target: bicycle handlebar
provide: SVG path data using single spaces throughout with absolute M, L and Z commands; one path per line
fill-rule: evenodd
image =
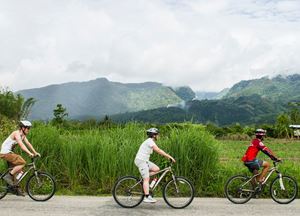
M 278 164 L 284 162 L 281 160 L 274 160 L 273 163 L 274 166 L 276 167 Z
M 31 157 L 31 160 L 32 162 L 41 156 L 37 155 L 34 155 L 36 156 Z

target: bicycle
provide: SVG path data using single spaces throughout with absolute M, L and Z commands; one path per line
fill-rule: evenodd
M 232 202 L 236 204 L 243 204 L 249 201 L 253 197 L 259 194 L 266 185 L 266 183 L 272 174 L 275 172 L 277 173 L 277 177 L 271 182 L 269 191 L 271 196 L 274 201 L 280 204 L 287 204 L 293 201 L 297 196 L 298 191 L 298 187 L 297 183 L 295 179 L 291 177 L 286 175 L 282 175 L 278 168 L 278 163 L 281 161 L 274 161 L 273 163 L 274 167 L 270 168 L 267 176 L 262 183 L 261 188 L 257 187 L 256 182 L 256 178 L 260 173 L 256 174 L 251 177 L 246 176 L 242 175 L 237 175 L 229 178 L 225 186 L 225 194 L 228 199 Z
M 4 173 L 0 173 L 0 199 L 4 198 L 9 192 L 14 194 L 16 190 L 19 185 L 22 181 L 28 174 L 31 170 L 33 170 L 33 174 L 27 179 L 26 186 L 26 191 L 30 198 L 36 201 L 46 201 L 50 199 L 54 194 L 56 189 L 56 185 L 54 180 L 52 176 L 50 174 L 43 172 L 40 171 L 36 168 L 35 161 L 37 157 L 33 157 L 32 159 L 31 157 L 31 163 L 25 165 L 25 171 L 20 178 L 16 181 L 14 185 L 10 185 L 2 178 L 13 168 L 8 168 Z
M 175 175 L 172 169 L 172 162 L 169 166 L 150 176 L 155 176 L 162 173 L 152 188 L 150 188 L 150 194 L 153 194 L 155 190 L 164 177 L 170 172 L 172 177 L 163 187 L 162 194 L 165 202 L 171 207 L 177 209 L 181 209 L 187 207 L 193 200 L 195 192 L 194 187 L 190 181 L 186 178 L 181 176 L 175 176 Z M 143 179 L 133 176 L 123 176 L 117 180 L 113 188 L 112 194 L 115 201 L 121 206 L 125 208 L 132 208 L 138 206 L 142 202 L 144 197 L 143 186 Z

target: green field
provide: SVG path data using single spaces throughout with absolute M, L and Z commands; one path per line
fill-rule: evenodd
M 138 175 L 138 171 L 133 162 L 139 146 L 145 139 L 145 129 L 152 125 L 132 123 L 124 125 L 116 125 L 112 127 L 105 127 L 86 129 L 62 129 L 42 123 L 36 123 L 28 138 L 36 148 L 43 156 L 38 165 L 43 169 L 55 176 L 58 186 L 58 194 L 74 194 L 101 195 L 110 194 L 113 185 L 117 178 L 123 175 Z M 157 143 L 164 150 L 174 156 L 177 161 L 175 166 L 176 174 L 185 176 L 192 180 L 198 196 L 222 197 L 224 184 L 231 175 L 242 173 L 249 174 L 247 168 L 242 164 L 241 159 L 250 141 L 217 140 L 205 130 L 205 126 L 187 123 L 185 124 L 171 124 L 160 126 L 161 138 Z M 265 144 L 272 149 L 275 154 L 285 160 L 280 167 L 281 171 L 294 177 L 300 182 L 300 140 L 286 140 L 266 139 Z M 166 165 L 166 161 L 155 153 L 151 158 L 158 165 L 162 168 Z M 0 133 L 0 137 L 3 141 L 8 134 Z M 1 161 L 0 168 L 4 170 L 5 164 Z M 265 159 L 264 154 L 260 153 L 259 158 Z M 29 159 L 23 153 L 24 158 Z

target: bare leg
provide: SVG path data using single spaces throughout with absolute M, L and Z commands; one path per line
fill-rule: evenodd
M 251 180 L 252 185 L 256 185 L 259 179 L 258 180 L 259 176 L 257 176 Z M 258 170 L 254 170 L 253 172 L 253 176 L 257 175 L 258 174 Z
M 149 171 L 151 172 L 149 173 L 150 175 L 151 176 L 155 174 L 160 171 L 160 168 L 157 166 L 153 166 Z
M 143 181 L 143 187 L 144 193 L 145 195 L 149 195 L 149 179 L 151 178 L 147 177 L 149 178 L 144 178 Z
M 14 175 L 22 170 L 25 165 L 18 165 L 16 166 L 12 169 L 10 173 L 12 174 L 10 175 Z
M 259 176 L 258 180 L 259 182 L 263 182 L 264 181 L 264 177 L 265 177 L 270 167 L 270 163 L 266 161 L 264 161 L 262 165 L 263 167 L 263 169 L 260 175 Z

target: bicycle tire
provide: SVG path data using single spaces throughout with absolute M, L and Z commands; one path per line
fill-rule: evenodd
M 240 188 L 241 184 L 242 184 L 248 181 L 250 178 L 246 176 L 242 175 L 235 175 L 228 179 L 225 185 L 224 190 L 226 198 L 230 201 L 235 204 L 243 204 L 249 201 L 252 197 L 254 192 L 252 184 L 249 182 L 246 186 L 250 188 L 245 188 L 246 191 L 244 191 Z M 245 196 L 244 198 L 241 196 Z
M 280 204 L 286 204 L 290 203 L 297 197 L 298 191 L 298 187 L 297 183 L 295 179 L 289 176 L 284 175 L 283 177 L 282 175 L 282 179 L 285 189 L 287 190 L 281 190 L 280 183 L 280 179 L 278 175 L 272 182 L 270 186 L 270 192 L 272 199 L 276 202 Z M 284 199 L 279 198 L 278 195 L 281 196 L 279 195 L 283 196 Z M 288 190 L 291 188 L 288 186 L 291 186 L 293 190 L 292 191 Z M 289 187 L 289 189 L 287 189 L 285 188 Z M 288 182 L 289 180 L 289 184 Z
M 174 181 L 174 179 L 169 180 L 165 185 L 163 189 L 163 197 L 166 203 L 171 207 L 177 209 L 181 209 L 186 207 L 191 204 L 194 198 L 195 192 L 194 186 L 193 185 L 187 178 L 180 176 L 175 176 L 176 184 L 175 186 Z M 175 204 L 175 202 L 177 202 L 181 203 L 183 200 L 183 204 Z M 176 188 L 177 185 L 177 190 Z
M 4 198 L 6 196 L 8 192 L 8 188 L 7 187 L 8 185 L 6 181 L 2 178 L 0 178 L 0 199 Z M 2 176 L 2 173 L 0 173 L 0 176 Z
M 112 192 L 114 200 L 121 206 L 125 208 L 133 208 L 137 206 L 143 201 L 144 195 L 142 181 L 139 183 L 140 179 L 134 176 L 123 176 L 117 180 L 113 188 Z M 126 200 L 127 201 L 129 202 L 127 204 Z
M 56 184 L 54 179 L 50 174 L 43 172 L 38 172 L 36 177 L 36 174 L 31 175 L 27 181 L 26 186 L 26 190 L 30 198 L 36 201 L 41 201 L 41 202 L 49 200 L 55 194 L 56 188 Z M 42 180 L 42 184 L 38 182 Z M 43 188 L 40 187 L 44 186 L 43 187 Z M 35 187 L 38 186 L 37 188 Z M 48 192 L 49 190 L 49 194 Z

